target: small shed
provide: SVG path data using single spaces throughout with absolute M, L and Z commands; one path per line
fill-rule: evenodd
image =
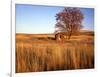
M 58 40 L 58 41 L 67 39 L 68 34 L 66 33 L 68 32 L 60 32 L 55 34 L 55 39 Z

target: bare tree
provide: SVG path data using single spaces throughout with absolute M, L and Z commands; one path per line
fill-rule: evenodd
M 78 8 L 66 7 L 68 8 L 65 8 L 60 12 L 56 14 L 56 20 L 57 22 L 55 26 L 56 29 L 55 32 L 68 32 L 69 36 L 68 38 L 69 40 L 72 34 L 73 33 L 78 32 L 82 27 L 82 22 L 83 18 L 84 18 L 82 13 L 80 9 Z

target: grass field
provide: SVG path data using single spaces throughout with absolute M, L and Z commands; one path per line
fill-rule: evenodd
M 67 40 L 67 39 L 63 41 L 56 41 L 53 34 L 16 34 L 16 73 L 29 72 L 33 72 L 48 71 L 65 70 L 83 69 L 87 69 L 94 68 L 94 37 L 94 33 L 92 32 L 91 31 L 89 35 L 89 33 L 85 32 L 85 33 L 78 35 L 79 36 L 72 35 L 70 40 Z

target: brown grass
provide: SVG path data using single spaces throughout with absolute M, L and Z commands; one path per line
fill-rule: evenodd
M 62 41 L 59 42 L 54 40 L 42 37 L 43 38 L 36 38 L 36 34 L 34 38 L 34 35 L 26 36 L 28 35 L 18 35 L 17 33 L 16 38 L 16 73 L 27 72 L 31 72 L 48 71 L 64 70 L 81 69 L 85 69 L 94 68 L 94 40 L 93 36 L 89 35 L 81 36 L 72 36 L 70 40 L 66 40 L 62 42 Z

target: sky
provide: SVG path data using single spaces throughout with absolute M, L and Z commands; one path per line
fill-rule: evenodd
M 15 11 L 16 15 L 15 20 L 16 18 L 15 22 L 16 20 L 16 33 L 25 33 L 36 34 L 40 33 L 38 34 L 45 33 L 53 33 L 55 30 L 56 18 L 55 16 L 56 14 L 64 9 L 64 7 L 54 6 L 50 6 L 36 5 L 20 4 L 16 4 Z M 80 8 L 80 9 L 84 15 L 84 19 L 82 23 L 83 27 L 84 25 L 83 29 L 90 30 L 94 30 L 94 9 L 92 8 Z

